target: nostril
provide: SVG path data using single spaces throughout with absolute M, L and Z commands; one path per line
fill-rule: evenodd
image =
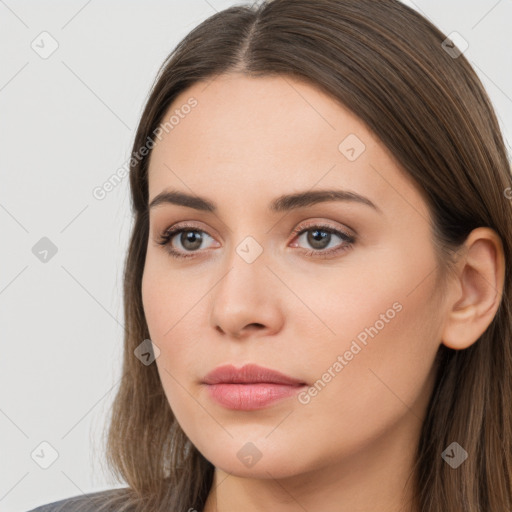
M 266 327 L 263 324 L 259 323 L 251 323 L 246 326 L 246 328 L 251 330 L 256 329 L 260 329 Z

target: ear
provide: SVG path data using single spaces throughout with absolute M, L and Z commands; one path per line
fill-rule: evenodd
M 460 251 L 462 255 L 457 264 L 457 274 L 452 286 L 453 292 L 448 307 L 447 316 L 442 333 L 442 343 L 448 347 L 456 350 L 465 349 L 477 341 L 491 323 L 498 309 L 503 292 L 505 269 L 505 261 L 502 243 L 500 237 L 493 229 L 485 227 L 480 227 L 473 230 L 468 236 Z

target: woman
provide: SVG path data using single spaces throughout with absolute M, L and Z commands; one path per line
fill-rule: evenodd
M 133 145 L 130 181 L 135 218 L 125 267 L 124 300 L 127 329 L 121 386 L 115 400 L 108 432 L 107 457 L 114 472 L 129 487 L 63 500 L 35 510 L 121 510 L 230 512 L 234 510 L 464 512 L 511 510 L 512 431 L 511 274 L 512 215 L 510 166 L 495 113 L 478 78 L 455 44 L 416 12 L 395 0 L 275 0 L 256 6 L 235 6 L 216 14 L 192 31 L 163 64 L 143 113 Z

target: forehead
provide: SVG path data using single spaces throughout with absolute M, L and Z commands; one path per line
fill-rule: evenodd
M 311 84 L 280 75 L 253 78 L 240 74 L 228 74 L 195 84 L 180 93 L 169 108 L 162 122 L 171 121 L 152 151 L 149 168 L 149 201 L 167 187 L 201 195 L 218 197 L 220 202 L 247 204 L 251 198 L 274 197 L 282 193 L 305 189 L 334 187 L 360 191 L 382 203 L 391 194 L 396 196 L 396 187 L 413 195 L 417 193 L 403 176 L 392 156 L 360 119 L 334 99 Z M 355 160 L 350 152 L 351 147 L 356 151 Z
M 355 132 L 368 143 L 372 142 L 369 132 L 358 118 L 311 84 L 284 76 L 250 78 L 242 74 L 235 73 L 217 76 L 209 81 L 197 83 L 177 96 L 164 117 L 164 121 L 173 118 L 172 126 L 167 131 L 151 159 L 157 159 L 157 153 L 178 160 L 185 156 L 188 162 L 207 153 L 218 159 L 227 159 L 252 154 L 252 159 L 286 155 L 286 159 L 295 159 L 295 155 L 304 156 L 308 153 L 314 153 L 316 157 L 320 151 L 338 151 L 336 142 L 344 135 Z M 193 101 L 197 104 L 193 107 L 187 107 Z

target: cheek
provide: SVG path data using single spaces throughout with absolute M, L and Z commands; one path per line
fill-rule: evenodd
M 152 341 L 157 342 L 162 336 L 165 331 L 166 317 L 168 318 L 168 313 L 167 298 L 164 292 L 166 287 L 165 279 L 158 278 L 158 269 L 152 264 L 150 256 L 148 256 L 144 270 L 141 286 L 141 291 L 144 313 Z
M 142 301 L 146 320 L 153 341 L 162 341 L 171 337 L 175 331 L 175 327 L 180 328 L 179 322 L 180 318 L 185 319 L 187 312 L 193 307 L 191 301 L 193 293 L 189 279 L 189 286 L 181 282 L 179 273 L 172 270 L 164 250 L 160 248 L 148 248 L 141 286 Z
M 171 376 L 176 377 L 180 383 L 201 378 L 200 369 L 209 367 L 205 352 L 203 343 L 208 315 L 205 309 L 208 289 L 201 286 L 208 284 L 189 276 L 180 279 L 179 273 L 169 271 L 169 265 L 162 264 L 160 256 L 154 257 L 148 255 L 142 281 L 141 289 L 144 312 L 151 340 L 160 348 L 160 356 L 155 360 L 167 389 L 180 385 Z
M 440 306 L 436 298 L 434 273 L 430 273 L 435 266 L 430 259 L 417 260 L 410 252 L 407 257 L 396 254 L 385 265 L 362 263 L 365 272 L 344 273 L 342 278 L 325 279 L 326 285 L 319 294 L 309 292 L 308 303 L 335 334 L 320 326 L 315 339 L 314 330 L 305 320 L 298 328 L 304 340 L 314 340 L 306 346 L 313 384 L 302 397 L 302 413 L 324 433 L 334 437 L 342 432 L 347 446 L 354 448 L 384 433 L 399 420 L 409 415 L 418 425 L 431 392 L 433 363 L 440 341 Z
M 194 308 L 193 292 L 188 288 L 176 288 L 177 284 L 171 277 L 169 271 L 159 265 L 152 265 L 153 261 L 149 258 L 146 263 L 142 284 L 142 297 L 145 315 L 151 340 L 158 346 L 160 353 L 155 361 L 166 398 L 179 424 L 186 427 L 188 433 L 193 425 L 189 425 L 190 417 L 197 413 L 194 409 L 194 403 L 187 391 L 190 386 L 190 381 L 200 377 L 197 364 L 201 365 L 201 359 L 204 349 L 199 346 L 200 342 L 199 330 L 195 325 L 197 312 Z M 186 291 L 176 295 L 175 289 L 181 289 Z

